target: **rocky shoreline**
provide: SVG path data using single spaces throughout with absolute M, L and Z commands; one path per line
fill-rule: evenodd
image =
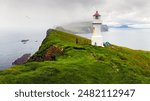
M 26 63 L 31 56 L 31 55 L 32 54 L 28 53 L 21 56 L 21 57 L 15 60 L 12 64 L 13 65 L 18 65 Z

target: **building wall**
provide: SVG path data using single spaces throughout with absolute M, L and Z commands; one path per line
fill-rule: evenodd
M 96 35 L 101 35 L 101 24 L 93 24 L 93 33 L 94 37 Z
M 96 35 L 98 36 L 92 36 L 92 43 L 90 43 L 94 46 L 102 46 L 103 48 L 103 38 L 104 37 L 100 36 Z
M 102 33 L 101 30 L 102 21 L 99 19 L 101 18 L 97 19 L 94 18 L 93 25 L 93 32 L 91 44 L 95 46 L 102 46 L 103 48 L 103 37 L 101 33 Z

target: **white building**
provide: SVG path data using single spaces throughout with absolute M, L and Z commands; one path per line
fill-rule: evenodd
M 96 12 L 93 16 L 93 20 L 94 18 L 93 23 L 93 32 L 91 41 L 92 43 L 91 44 L 95 46 L 102 46 L 103 48 L 103 38 L 101 30 L 102 21 L 101 20 L 101 16 L 98 12 L 97 10 Z

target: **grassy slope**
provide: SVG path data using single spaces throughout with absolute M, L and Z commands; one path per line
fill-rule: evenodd
M 93 83 L 146 83 L 150 83 L 150 52 L 141 51 L 133 50 L 126 48 L 116 46 L 110 47 L 100 48 L 102 47 L 95 47 L 90 45 L 90 40 L 84 38 L 78 37 L 79 41 L 79 45 L 75 43 L 77 36 L 70 34 L 53 30 L 52 32 L 49 32 L 47 36 L 43 42 L 38 52 L 37 51 L 33 57 L 40 61 L 39 57 L 42 57 L 45 53 L 48 48 L 52 45 L 56 45 L 64 49 L 64 54 L 62 55 L 57 55 L 56 60 L 57 61 L 50 61 L 36 62 L 31 59 L 28 63 L 19 66 L 15 66 L 6 70 L 0 72 L 0 83 Z

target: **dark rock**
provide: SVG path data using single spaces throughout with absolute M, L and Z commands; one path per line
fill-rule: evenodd
M 29 58 L 30 58 L 31 54 L 24 54 L 24 55 L 17 59 L 11 64 L 14 65 L 18 65 L 26 63 Z
M 26 40 L 21 40 L 22 43 L 25 44 L 30 40 L 28 39 Z

